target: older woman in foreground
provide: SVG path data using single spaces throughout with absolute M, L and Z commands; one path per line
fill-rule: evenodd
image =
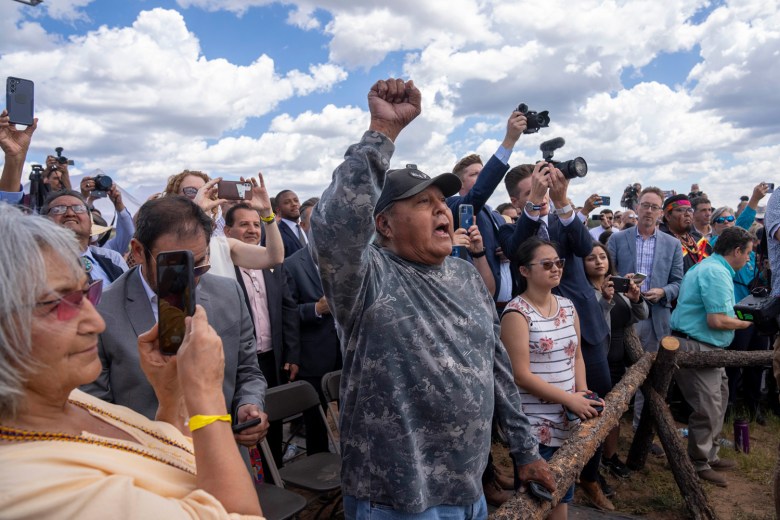
M 202 307 L 187 322 L 187 337 L 176 357 L 165 358 L 158 352 L 156 327 L 139 338 L 140 362 L 159 399 L 158 421 L 151 421 L 129 409 L 103 402 L 76 389 L 80 385 L 94 381 L 102 369 L 97 351 L 98 334 L 106 327 L 94 306 L 100 298 L 100 283 L 90 284 L 79 260 L 79 249 L 73 234 L 38 216 L 26 216 L 13 207 L 0 203 L 0 509 L 3 519 L 36 518 L 232 518 L 262 514 L 254 487 L 234 442 L 229 421 L 213 419 L 227 414 L 221 389 L 224 363 L 220 338 L 209 325 Z M 189 415 L 192 432 L 184 423 Z

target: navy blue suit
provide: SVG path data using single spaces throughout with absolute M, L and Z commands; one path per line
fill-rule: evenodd
M 582 352 L 586 366 L 602 365 L 607 377 L 604 388 L 600 388 L 601 374 L 594 373 L 591 383 L 591 368 L 588 369 L 588 386 L 602 395 L 610 390 L 607 359 L 607 348 L 609 331 L 592 287 L 585 273 L 582 259 L 592 251 L 593 240 L 584 224 L 575 216 L 573 221 L 567 226 L 563 225 L 557 215 L 551 214 L 548 218 L 548 231 L 551 241 L 555 243 L 560 258 L 564 258 L 566 262 L 560 284 L 553 292 L 572 300 L 579 317 L 581 334 L 583 344 Z M 517 224 L 504 224 L 499 231 L 499 241 L 503 249 L 512 261 L 513 276 L 519 276 L 514 254 L 522 243 L 528 238 L 536 235 L 541 221 L 530 219 L 523 210 Z
M 319 380 L 325 373 L 342 368 L 341 348 L 332 314 L 327 314 L 318 319 L 315 313 L 315 304 L 324 294 L 318 271 L 307 245 L 285 260 L 284 269 L 287 275 L 287 284 L 293 299 L 297 303 L 300 321 L 300 365 L 299 378 Z M 319 383 L 314 386 L 320 391 Z
M 487 208 L 486 203 L 503 178 L 509 167 L 493 155 L 484 166 L 471 190 L 465 196 L 455 195 L 447 198 L 447 203 L 453 214 L 456 229 L 460 227 L 458 206 L 462 204 L 470 204 L 474 206 L 475 220 L 483 239 L 483 243 L 487 252 L 486 257 L 495 281 L 496 291 L 493 296 L 494 300 L 498 297 L 501 284 L 500 259 L 496 254 L 496 250 L 499 246 L 498 233 L 499 227 L 506 223 L 501 216 Z
M 286 258 L 302 248 L 303 246 L 297 235 L 295 233 L 286 223 L 280 220 L 276 223 L 278 224 L 284 248 L 284 257 Z M 265 246 L 266 244 L 265 229 L 263 229 L 261 240 L 261 245 Z

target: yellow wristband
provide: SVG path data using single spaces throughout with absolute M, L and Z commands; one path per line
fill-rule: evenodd
M 232 422 L 230 413 L 225 415 L 195 415 L 189 418 L 189 428 L 191 432 L 199 429 L 209 425 L 217 421 L 222 421 L 230 423 Z
M 271 223 L 275 221 L 275 213 L 272 212 L 269 217 L 260 217 L 261 221 L 265 222 L 266 223 Z

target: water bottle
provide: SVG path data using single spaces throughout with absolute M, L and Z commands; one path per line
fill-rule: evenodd
M 749 424 L 747 420 L 743 418 L 736 418 L 733 425 L 734 429 L 734 446 L 736 451 L 742 451 L 743 453 L 748 454 L 750 450 L 749 429 Z

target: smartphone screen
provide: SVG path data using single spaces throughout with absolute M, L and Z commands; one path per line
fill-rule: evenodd
M 467 204 L 461 204 L 459 207 L 459 223 L 461 228 L 468 230 L 474 223 L 474 212 L 473 205 Z
M 636 285 L 641 285 L 647 277 L 645 274 L 639 273 L 637 273 L 633 275 L 632 280 Z
M 10 123 L 28 126 L 33 124 L 34 114 L 33 106 L 34 98 L 34 85 L 32 81 L 24 79 L 12 77 L 8 77 L 6 84 L 6 105 L 9 115 Z
M 236 181 L 223 181 L 225 180 L 219 182 L 218 187 L 218 198 L 230 200 L 247 200 L 251 199 L 251 195 L 252 187 L 251 183 Z
M 161 353 L 168 355 L 175 355 L 182 343 L 185 335 L 185 317 L 194 315 L 195 308 L 195 296 L 194 263 L 192 253 L 188 251 L 161 252 L 157 257 L 157 283 L 159 330 L 159 342 Z

